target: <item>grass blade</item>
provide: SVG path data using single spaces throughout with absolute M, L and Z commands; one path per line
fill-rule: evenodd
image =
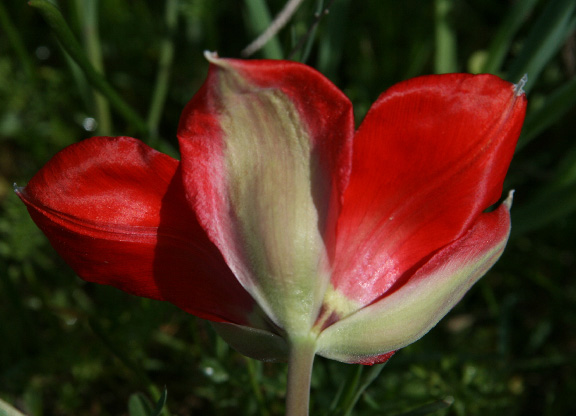
M 158 127 L 164 107 L 168 90 L 168 85 L 170 78 L 170 74 L 174 56 L 174 46 L 173 37 L 175 30 L 177 21 L 179 6 L 179 0 L 167 0 L 165 7 L 165 23 L 166 31 L 160 45 L 160 55 L 158 63 L 158 69 L 151 102 L 147 119 L 148 130 L 151 138 L 158 138 Z
M 449 407 L 453 404 L 454 400 L 451 396 L 438 401 L 424 405 L 406 413 L 401 414 L 396 416 L 421 416 L 430 414 L 435 412 L 439 410 L 445 409 Z
M 384 364 L 375 365 L 371 367 L 367 374 L 363 377 L 362 381 L 358 385 L 354 395 L 348 404 L 344 413 L 344 416 L 351 416 L 353 411 L 356 404 L 364 392 L 379 375 L 385 366 L 385 362 Z
M 163 410 L 167 400 L 167 389 L 165 386 L 161 396 L 156 404 L 155 408 L 151 414 L 151 416 L 161 416 L 163 412 Z
M 507 79 L 512 82 L 517 82 L 524 74 L 528 74 L 531 81 L 524 90 L 527 92 L 535 85 L 538 78 L 545 66 L 558 51 L 563 44 L 566 38 L 574 29 L 576 22 L 574 15 L 576 4 L 573 0 L 552 0 L 547 6 L 540 17 L 533 26 L 524 44 L 520 53 L 516 59 L 512 64 L 507 76 Z
M 98 30 L 98 0 L 77 0 L 76 3 L 81 24 L 83 28 L 84 42 L 86 49 L 88 60 L 99 73 L 104 74 L 104 68 L 102 56 L 101 45 Z M 106 136 L 111 135 L 113 129 L 109 106 L 105 97 L 96 91 L 93 91 L 93 100 L 95 107 L 96 119 L 98 123 L 97 130 L 98 135 L 102 135 Z
M 246 25 L 255 36 L 264 32 L 272 23 L 272 18 L 269 10 L 264 0 L 245 0 L 245 4 L 247 11 L 247 20 Z M 263 45 L 262 52 L 265 58 L 272 59 L 282 59 L 283 55 L 282 48 L 277 36 L 274 36 Z
M 450 14 L 454 5 L 452 0 L 435 0 L 435 33 L 436 45 L 434 67 L 437 74 L 457 72 L 456 43 L 456 36 L 450 21 Z
M 518 143 L 517 152 L 524 148 L 530 142 L 543 131 L 552 125 L 568 112 L 576 103 L 576 78 L 565 84 L 550 95 L 539 105 L 537 109 L 530 112 L 527 116 L 522 135 Z
M 513 39 L 521 26 L 533 10 L 538 0 L 523 0 L 516 3 L 509 13 L 507 17 L 500 25 L 499 29 L 494 37 L 488 50 L 487 58 L 481 72 L 486 73 L 491 73 L 496 74 L 500 72 L 505 58 L 510 49 Z
M 339 65 L 341 60 L 344 49 L 344 41 L 348 33 L 347 29 L 346 21 L 349 17 L 349 12 L 350 0 L 341 0 L 334 2 L 330 9 L 330 13 L 326 20 L 326 33 L 319 38 L 318 57 L 318 69 L 329 78 L 335 77 Z
M 88 81 L 106 97 L 110 103 L 128 122 L 132 123 L 137 130 L 145 134 L 147 133 L 147 126 L 145 122 L 116 92 L 97 70 L 93 67 L 88 58 L 58 9 L 51 3 L 45 0 L 30 0 L 29 5 L 38 9 L 53 31 L 64 49 L 79 66 L 87 77 Z

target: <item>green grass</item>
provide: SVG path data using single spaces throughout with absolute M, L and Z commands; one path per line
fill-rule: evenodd
M 96 134 L 133 135 L 168 153 L 177 154 L 175 135 L 180 111 L 202 83 L 208 69 L 201 52 L 215 49 L 223 56 L 236 57 L 262 28 L 258 16 L 275 15 L 285 3 L 279 0 L 253 1 L 174 0 L 170 1 L 59 0 L 59 8 L 77 43 L 77 57 L 70 54 L 40 10 L 24 2 L 0 2 L 0 301 L 0 398 L 30 415 L 127 415 L 129 398 L 139 391 L 155 403 L 166 385 L 168 393 L 167 408 L 172 415 L 281 415 L 283 408 L 286 365 L 255 362 L 238 355 L 214 334 L 210 325 L 167 304 L 135 298 L 111 288 L 88 284 L 78 279 L 50 247 L 12 191 L 13 181 L 23 186 L 52 155 L 65 146 Z M 528 71 L 529 108 L 526 126 L 505 187 L 516 189 L 513 211 L 513 236 L 502 259 L 440 324 L 416 344 L 398 352 L 358 399 L 353 415 L 397 415 L 417 409 L 413 414 L 458 415 L 567 415 L 576 413 L 576 198 L 576 83 L 575 9 L 573 1 L 556 0 L 508 1 L 427 1 L 335 0 L 330 13 L 322 18 L 310 47 L 307 63 L 319 69 L 349 95 L 359 121 L 377 95 L 398 80 L 442 70 L 474 71 L 487 70 L 514 81 Z M 342 415 L 358 387 L 368 380 L 374 370 L 318 359 L 314 368 L 311 415 Z M 314 22 L 314 12 L 329 1 L 306 0 L 290 23 L 258 57 L 287 56 Z M 82 124 L 90 117 L 105 121 L 89 132 Z M 101 68 L 102 75 L 91 74 L 89 67 Z M 96 20 L 99 30 L 86 30 Z M 454 401 L 448 408 L 441 400 Z

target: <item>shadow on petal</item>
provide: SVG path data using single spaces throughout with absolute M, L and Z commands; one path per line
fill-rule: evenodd
M 252 298 L 240 284 L 227 266 L 220 252 L 210 240 L 198 222 L 197 218 L 186 200 L 180 168 L 178 168 L 162 200 L 154 259 L 154 279 L 163 298 L 189 313 L 208 320 L 219 322 L 229 322 L 247 326 L 251 313 L 259 314 L 260 310 Z

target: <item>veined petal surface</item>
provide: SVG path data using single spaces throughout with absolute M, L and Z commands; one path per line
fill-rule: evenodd
M 352 172 L 338 223 L 335 263 L 329 295 L 338 300 L 332 307 L 340 317 L 372 302 L 390 291 L 396 290 L 408 281 L 411 275 L 437 251 L 465 235 L 481 213 L 499 199 L 505 174 L 511 160 L 524 117 L 526 97 L 511 84 L 491 75 L 448 74 L 415 78 L 395 85 L 382 95 L 373 106 L 355 136 Z
M 373 364 L 389 358 L 388 353 L 415 342 L 432 328 L 462 297 L 471 286 L 497 261 L 504 249 L 508 238 L 510 227 L 509 210 L 512 196 L 495 211 L 482 214 L 473 226 L 461 238 L 434 254 L 425 265 L 418 269 L 408 282 L 392 293 L 337 322 L 325 329 L 318 338 L 318 354 L 328 358 L 351 363 Z
M 351 106 L 348 99 L 322 75 L 305 65 L 286 61 L 243 61 L 219 58 L 208 54 L 211 65 L 207 81 L 183 111 L 178 133 L 182 155 L 184 182 L 191 202 L 210 238 L 219 248 L 242 285 L 249 291 L 275 323 L 291 333 L 307 333 L 316 318 L 329 277 L 329 269 L 325 241 L 334 227 L 340 205 L 341 193 L 347 182 L 350 168 L 350 147 L 353 130 Z
M 236 280 L 216 248 L 209 240 L 199 224 L 185 197 L 178 161 L 154 150 L 135 139 L 124 137 L 95 137 L 68 147 L 59 153 L 40 171 L 36 174 L 25 188 L 18 189 L 17 193 L 27 206 L 32 218 L 47 236 L 53 246 L 79 276 L 88 281 L 115 286 L 129 293 L 150 298 L 169 301 L 190 313 L 209 320 L 246 324 L 255 307 L 254 301 Z

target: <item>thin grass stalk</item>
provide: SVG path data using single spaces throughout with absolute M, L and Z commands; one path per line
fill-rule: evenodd
M 104 67 L 98 25 L 98 13 L 99 0 L 77 0 L 76 5 L 82 26 L 84 39 L 88 60 L 99 73 L 104 74 Z M 110 109 L 106 97 L 94 89 L 93 89 L 95 109 L 95 116 L 97 123 L 97 132 L 99 135 L 108 136 L 112 134 L 113 129 Z
M 303 0 L 288 0 L 283 8 L 274 19 L 262 33 L 244 49 L 240 52 L 243 57 L 248 57 L 250 56 L 262 48 L 271 39 L 285 26 L 295 13 Z
M 533 10 L 538 0 L 525 0 L 517 2 L 510 10 L 506 18 L 500 25 L 498 30 L 493 38 L 489 48 L 487 57 L 481 72 L 497 74 L 502 70 L 502 65 L 507 55 L 510 51 L 511 45 L 518 31 Z
M 324 0 L 318 0 L 317 7 L 313 21 L 305 35 L 302 37 L 293 49 L 288 56 L 288 59 L 293 59 L 298 51 L 303 50 L 298 61 L 305 63 L 308 59 L 314 42 L 317 29 L 321 20 L 324 16 L 328 15 L 329 11 L 335 0 L 331 0 L 324 8 Z
M 247 13 L 247 25 L 252 33 L 255 35 L 265 31 L 272 23 L 272 17 L 265 0 L 245 0 L 244 2 Z M 273 36 L 261 47 L 263 56 L 269 59 L 283 59 L 283 50 L 277 36 Z
M 143 370 L 118 346 L 119 345 L 109 337 L 96 319 L 89 319 L 89 325 L 93 332 L 116 358 L 128 369 L 133 373 L 136 377 L 147 389 L 155 402 L 162 400 L 163 395 L 160 391 Z M 166 407 L 163 410 L 165 416 L 170 416 L 170 412 Z
M 334 1 L 324 9 L 329 11 L 329 15 L 326 21 L 325 29 L 322 33 L 318 40 L 318 52 L 317 69 L 329 78 L 334 79 L 336 75 L 345 47 L 344 41 L 348 33 L 346 22 L 349 18 L 349 11 L 351 0 L 338 0 L 338 2 Z
M 346 407 L 343 416 L 351 416 L 354 408 L 362 395 L 366 390 L 379 375 L 385 366 L 385 362 L 384 364 L 376 365 L 370 368 L 367 374 L 363 378 L 361 383 L 357 383 L 354 393 Z
M 165 14 L 164 18 L 166 31 L 161 41 L 160 48 L 160 55 L 158 63 L 158 70 L 147 118 L 147 122 L 149 134 L 152 140 L 156 140 L 158 136 L 158 128 L 162 113 L 165 105 L 174 55 L 174 34 L 177 24 L 178 12 L 180 5 L 179 0 L 167 0 L 165 8 Z
M 534 86 L 545 67 L 561 48 L 569 34 L 573 32 L 576 26 L 576 3 L 572 0 L 554 0 L 547 3 L 545 8 L 537 20 L 533 25 L 526 39 L 518 56 L 512 63 L 506 78 L 511 82 L 517 82 L 525 73 L 531 81 L 523 88 L 527 94 Z
M 75 62 L 79 65 L 89 82 L 103 94 L 108 100 L 111 106 L 115 108 L 122 117 L 133 125 L 137 131 L 143 134 L 147 134 L 147 124 L 138 114 L 134 109 L 123 100 L 114 89 L 92 65 L 60 12 L 54 5 L 46 0 L 30 0 L 28 4 L 38 9 L 53 31 L 64 49 Z
M 450 14 L 454 5 L 453 0 L 435 0 L 434 4 L 435 10 L 435 36 L 436 44 L 434 64 L 435 73 L 439 74 L 457 72 L 458 68 L 456 54 L 456 36 L 450 22 Z
M 571 109 L 576 105 L 576 77 L 570 81 L 564 84 L 548 96 L 538 108 L 530 112 L 527 117 L 523 130 L 522 135 L 517 145 L 516 152 L 523 150 L 527 144 L 528 144 L 542 132 L 558 121 Z
M 249 374 L 250 384 L 255 397 L 258 404 L 259 413 L 263 416 L 269 416 L 270 414 L 267 408 L 262 391 L 260 382 L 261 376 L 261 363 L 254 360 L 246 357 L 245 359 Z

